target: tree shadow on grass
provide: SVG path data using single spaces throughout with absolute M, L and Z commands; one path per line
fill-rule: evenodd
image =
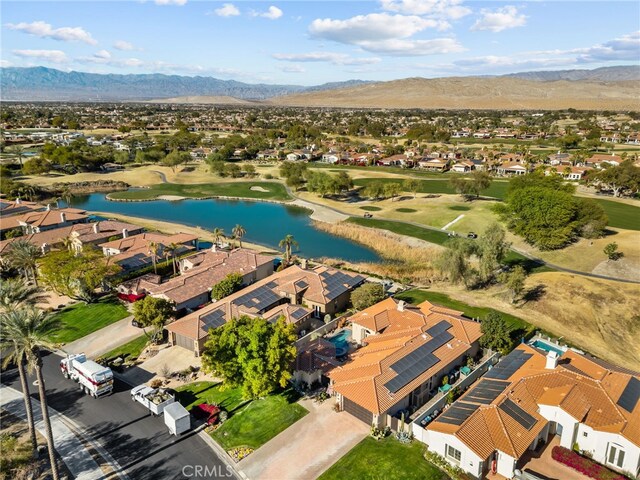
M 540 300 L 546 293 L 546 286 L 542 284 L 538 284 L 531 288 L 526 291 L 522 298 L 523 300 L 523 306 L 529 302 L 534 302 Z

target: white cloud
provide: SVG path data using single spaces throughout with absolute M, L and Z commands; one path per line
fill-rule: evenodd
M 97 44 L 96 40 L 92 38 L 91 34 L 81 27 L 67 27 L 53 28 L 52 25 L 42 21 L 35 21 L 31 23 L 22 22 L 17 24 L 10 23 L 6 25 L 8 29 L 19 31 L 42 38 L 49 38 L 61 41 L 78 41 L 93 45 Z
M 637 62 L 640 57 L 640 30 L 632 33 L 592 47 L 578 51 L 579 55 L 578 60 L 581 63 L 590 63 L 602 61 L 606 61 L 633 60 Z
M 53 63 L 65 63 L 69 60 L 66 55 L 63 51 L 57 50 L 13 50 L 12 53 L 17 56 L 23 58 L 30 58 L 35 59 L 46 62 Z
M 429 28 L 445 29 L 449 26 L 446 22 L 414 16 L 394 15 L 383 13 L 377 14 L 359 15 L 345 20 L 321 19 L 314 20 L 309 27 L 309 31 L 314 37 L 327 39 L 342 43 L 359 45 L 362 41 L 375 41 L 397 38 L 407 38 L 419 32 Z
M 102 49 L 104 50 L 100 50 L 94 54 L 95 59 L 96 58 L 108 60 L 111 59 L 111 55 L 109 51 Z
M 287 73 L 304 73 L 306 72 L 305 68 L 299 65 L 288 65 L 280 67 L 280 70 Z
M 186 4 L 188 0 L 155 0 L 155 4 L 158 5 L 171 5 L 182 6 Z
M 295 62 L 327 62 L 336 65 L 362 65 L 379 63 L 382 59 L 374 57 L 365 57 L 355 58 L 345 54 L 330 52 L 308 52 L 310 53 L 298 54 L 285 54 L 279 53 L 271 55 L 277 60 Z
M 283 16 L 283 11 L 277 7 L 271 5 L 266 12 L 250 11 L 250 15 L 254 17 L 261 17 L 266 18 L 271 20 L 275 20 Z
M 437 39 L 423 40 L 397 39 L 391 39 L 379 41 L 369 41 L 360 43 L 361 48 L 373 52 L 390 55 L 399 56 L 418 56 L 465 52 L 465 48 L 456 40 L 452 38 L 435 38 Z
M 381 0 L 381 5 L 384 10 L 411 15 L 429 15 L 437 17 L 447 18 L 454 20 L 459 19 L 471 13 L 471 9 L 461 5 L 463 0 Z
M 221 7 L 214 10 L 213 13 L 218 16 L 225 17 L 237 16 L 240 15 L 240 11 L 234 4 L 230 3 L 226 3 Z
M 122 40 L 118 40 L 113 44 L 113 48 L 114 48 L 121 51 L 129 51 L 136 50 L 136 48 L 132 43 Z
M 10 61 L 4 60 L 0 60 L 0 67 L 8 67 L 12 66 L 12 63 Z
M 505 30 L 526 25 L 526 21 L 527 17 L 523 14 L 520 14 L 515 6 L 506 6 L 493 11 L 483 9 L 481 12 L 481 16 L 470 29 L 473 31 L 478 31 L 487 30 L 496 33 Z

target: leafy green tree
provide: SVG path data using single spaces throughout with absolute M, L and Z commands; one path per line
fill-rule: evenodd
M 392 201 L 394 200 L 396 196 L 398 196 L 401 191 L 402 187 L 400 183 L 392 182 L 384 184 L 384 185 L 383 189 L 385 197 L 388 197 L 392 199 Z
M 461 238 L 452 238 L 445 244 L 446 248 L 435 260 L 434 265 L 440 272 L 446 276 L 451 283 L 456 284 L 463 282 L 466 286 L 470 286 L 476 273 L 470 264 L 470 258 L 475 253 L 476 247 L 470 240 Z
M 0 317 L 0 339 L 5 346 L 9 341 L 13 352 L 12 356 L 20 365 L 25 359 L 28 367 L 31 371 L 35 370 L 46 437 L 52 476 L 54 480 L 59 478 L 55 454 L 55 448 L 48 409 L 45 382 L 42 372 L 42 362 L 41 353 L 43 349 L 51 350 L 55 349 L 55 345 L 49 340 L 51 334 L 59 328 L 59 323 L 56 318 L 34 307 L 24 307 L 7 313 L 3 313 Z
M 22 173 L 26 175 L 37 175 L 47 173 L 51 168 L 51 164 L 45 159 L 41 157 L 36 157 L 26 161 L 22 168 Z
M 230 295 L 241 289 L 243 282 L 243 277 L 238 273 L 233 272 L 229 274 L 222 280 L 216 284 L 212 288 L 211 297 L 213 301 L 217 301 Z
M 403 189 L 408 192 L 412 193 L 415 199 L 416 195 L 420 188 L 420 183 L 417 179 L 411 178 L 409 178 L 403 181 Z
M 173 317 L 175 304 L 162 298 L 147 296 L 133 304 L 133 313 L 135 321 L 142 327 L 146 328 L 148 327 L 152 328 L 152 332 L 150 336 L 154 340 L 158 338 L 161 333 L 163 328 L 169 319 Z
M 245 173 L 247 177 L 252 178 L 256 175 L 256 169 L 254 165 L 252 164 L 243 164 L 242 169 Z
M 42 253 L 39 248 L 25 239 L 18 239 L 12 242 L 9 250 L 6 255 L 6 259 L 9 266 L 16 269 L 22 273 L 26 281 L 33 280 L 37 286 L 37 262 Z
M 225 378 L 225 384 L 231 387 L 241 387 L 243 394 L 246 398 L 255 398 L 267 396 L 280 388 L 286 387 L 291 376 L 291 366 L 296 356 L 295 342 L 297 338 L 294 325 L 286 325 L 284 318 L 280 318 L 277 322 L 271 323 L 261 318 L 251 318 L 244 316 L 237 319 L 233 319 L 222 326 L 209 331 L 209 337 L 202 354 L 203 371 Z
M 468 200 L 470 200 L 472 197 L 479 198 L 481 192 L 487 189 L 491 184 L 491 176 L 484 171 L 474 170 L 469 177 L 465 177 L 458 175 L 453 175 L 450 179 L 449 183 L 451 187 Z
M 95 290 L 111 277 L 120 271 L 119 265 L 107 264 L 107 260 L 97 248 L 86 248 L 79 254 L 65 250 L 51 252 L 40 260 L 38 264 L 43 283 L 59 294 L 81 301 L 92 302 L 96 297 Z
M 500 352 L 504 354 L 508 353 L 512 344 L 507 323 L 499 313 L 494 311 L 490 311 L 485 318 L 481 320 L 481 330 L 483 335 L 480 339 L 480 345 L 485 348 Z
M 353 188 L 354 184 L 353 179 L 349 176 L 347 172 L 341 171 L 334 177 L 336 185 L 339 192 L 343 191 L 347 191 Z
M 364 188 L 362 192 L 364 196 L 368 198 L 377 199 L 381 198 L 384 194 L 384 183 L 379 181 L 374 181 L 369 184 Z
M 175 168 L 179 165 L 185 163 L 189 161 L 191 157 L 190 157 L 189 153 L 185 152 L 181 152 L 177 150 L 174 150 L 165 157 L 162 161 L 163 165 L 171 167 L 172 170 L 175 174 Z
M 509 271 L 502 273 L 501 280 L 511 293 L 511 303 L 516 303 L 520 298 L 524 290 L 527 274 L 525 269 L 521 265 L 517 265 Z
M 613 260 L 615 261 L 623 257 L 624 256 L 623 252 L 618 251 L 618 244 L 615 242 L 613 242 L 608 244 L 604 247 L 603 251 L 609 260 Z
M 485 230 L 478 240 L 479 272 L 480 281 L 487 283 L 493 278 L 495 272 L 503 262 L 509 250 L 510 245 L 506 240 L 506 232 L 498 223 L 492 223 Z
M 640 189 L 640 167 L 635 166 L 633 160 L 626 160 L 618 166 L 610 166 L 600 171 L 588 176 L 588 182 L 605 190 L 610 190 L 616 198 L 624 195 L 634 196 Z
M 377 283 L 365 283 L 365 284 L 355 289 L 351 295 L 351 300 L 353 307 L 359 310 L 365 309 L 385 299 L 383 284 Z
M 241 168 L 238 164 L 232 163 L 227 163 L 224 167 L 224 171 L 225 175 L 234 178 L 239 178 L 242 176 L 242 172 Z

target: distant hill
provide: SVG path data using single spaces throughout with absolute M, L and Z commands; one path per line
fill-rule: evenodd
M 228 96 L 218 96 L 203 95 L 199 96 L 186 96 L 167 98 L 156 99 L 147 101 L 147 103 L 179 104 L 199 104 L 203 105 L 207 104 L 216 105 L 256 105 L 255 101 L 241 99 Z
M 589 70 L 579 70 L 579 69 L 555 71 L 545 71 L 523 72 L 505 75 L 505 77 L 512 77 L 535 81 L 557 81 L 561 80 L 576 81 L 591 81 L 606 82 L 629 81 L 640 80 L 640 66 L 635 65 L 633 66 L 621 66 L 605 67 Z
M 1 98 L 6 101 L 91 101 L 146 100 L 182 97 L 207 96 L 222 96 L 248 100 L 259 100 L 309 90 L 320 91 L 326 89 L 338 88 L 343 85 L 351 86 L 362 82 L 358 80 L 308 87 L 292 85 L 251 84 L 230 80 L 221 80 L 213 77 L 154 74 L 97 74 L 73 71 L 69 72 L 43 67 L 20 68 L 14 67 L 1 68 L 1 81 L 2 85 Z
M 361 108 L 405 108 L 446 109 L 546 109 L 551 110 L 573 108 L 585 110 L 640 110 L 640 81 L 599 83 L 587 81 L 535 81 L 509 77 L 452 77 L 436 79 L 413 78 L 358 86 L 332 91 L 330 96 L 323 92 L 301 93 L 270 99 L 268 103 L 276 105 Z

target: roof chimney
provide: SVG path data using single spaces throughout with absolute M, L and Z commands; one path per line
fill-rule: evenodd
M 300 262 L 300 265 L 302 269 L 307 269 L 308 264 L 307 263 L 307 259 L 303 258 L 302 258 Z
M 93 225 L 93 231 L 95 234 L 100 233 L 100 227 L 99 222 L 95 222 Z
M 405 302 L 406 301 L 400 300 L 397 305 L 397 310 L 403 312 L 405 308 Z
M 65 212 L 61 212 L 60 215 L 61 223 L 65 223 L 66 221 L 66 216 Z
M 124 228 L 122 231 L 122 238 L 128 238 L 129 234 L 128 229 Z
M 556 351 L 549 351 L 546 357 L 546 369 L 549 369 L 554 370 L 557 366 L 559 357 Z
M 15 201 L 16 204 L 21 204 L 22 202 L 20 198 L 21 197 L 17 197 Z
M 48 203 L 47 202 L 46 209 L 48 211 L 52 210 L 51 209 L 51 205 Z

